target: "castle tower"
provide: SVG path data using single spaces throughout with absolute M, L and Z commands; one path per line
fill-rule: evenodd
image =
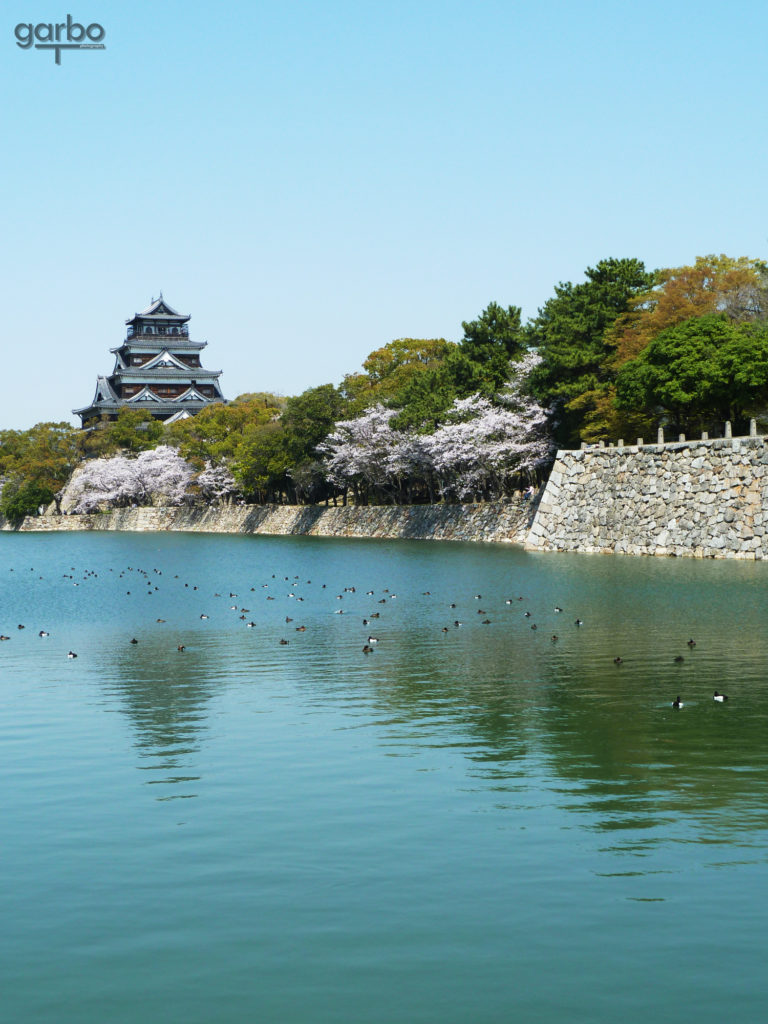
M 81 417 L 83 428 L 103 418 L 115 420 L 122 407 L 148 410 L 154 418 L 169 422 L 195 414 L 211 403 L 225 401 L 218 382 L 221 371 L 206 370 L 201 366 L 200 352 L 208 343 L 190 341 L 188 327 L 189 315 L 177 313 L 161 296 L 147 308 L 127 321 L 127 336 L 121 346 L 110 350 L 115 356 L 115 365 L 111 376 L 98 376 L 95 397 L 90 405 L 72 411 Z

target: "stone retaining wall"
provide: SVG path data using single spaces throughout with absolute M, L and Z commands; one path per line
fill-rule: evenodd
M 118 509 L 108 513 L 81 515 L 49 515 L 25 518 L 20 531 L 105 530 L 143 531 L 175 531 L 277 535 L 309 535 L 313 536 L 503 542 L 524 543 L 534 508 L 527 503 L 510 501 L 468 505 L 336 507 L 312 506 L 226 506 Z
M 746 437 L 559 452 L 526 542 L 528 549 L 755 559 L 768 558 L 768 446 L 764 437 Z
M 559 452 L 539 506 L 518 501 L 465 505 L 339 507 L 303 506 L 224 506 L 121 509 L 102 514 L 29 517 L 21 525 L 23 531 L 72 530 L 177 531 L 248 534 L 502 542 L 520 543 L 533 550 L 667 555 L 753 559 L 768 558 L 768 443 L 765 437 L 729 438 Z

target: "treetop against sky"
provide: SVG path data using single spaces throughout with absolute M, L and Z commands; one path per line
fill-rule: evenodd
M 650 268 L 690 263 L 696 253 L 762 254 L 767 240 L 760 216 L 766 155 L 764 47 L 768 8 L 757 2 L 722 5 L 652 0 L 641 9 L 604 0 L 585 5 L 394 1 L 385 5 L 315 0 L 259 3 L 227 9 L 208 0 L 195 3 L 103 0 L 96 8 L 71 9 L 73 20 L 104 27 L 103 50 L 66 50 L 57 66 L 51 51 L 16 46 L 13 27 L 43 16 L 18 9 L 9 15 L 0 79 L 6 101 L 0 116 L 6 155 L 3 171 L 4 370 L 0 382 L 1 428 L 62 419 L 91 399 L 96 375 L 108 373 L 127 318 L 160 292 L 192 316 L 191 337 L 210 340 L 207 356 L 229 398 L 246 388 L 296 394 L 321 381 L 340 380 L 368 354 L 397 338 L 461 339 L 461 323 L 494 301 L 530 319 L 551 295 L 555 281 L 581 281 L 584 268 L 608 256 L 634 256 Z

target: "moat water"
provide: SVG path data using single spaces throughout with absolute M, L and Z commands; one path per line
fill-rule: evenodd
M 768 870 L 768 613 L 765 606 L 768 564 L 533 554 L 502 546 L 166 534 L 12 534 L 0 542 L 0 780 L 0 1018 L 10 1022 L 216 1024 L 251 1021 L 312 1022 L 657 1022 L 760 1021 L 766 1001 L 764 942 Z

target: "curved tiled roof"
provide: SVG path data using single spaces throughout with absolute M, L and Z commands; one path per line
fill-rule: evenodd
M 166 334 L 140 334 L 136 337 L 129 337 L 119 346 L 110 350 L 115 356 L 115 366 L 111 375 L 98 377 L 95 395 L 90 405 L 72 411 L 84 421 L 103 414 L 113 416 L 126 406 L 149 408 L 154 416 L 163 418 L 177 414 L 181 408 L 194 414 L 212 403 L 226 402 L 218 382 L 221 370 L 208 370 L 200 366 L 188 366 L 176 353 L 199 352 L 208 342 L 193 342 L 185 335 Z M 178 313 L 161 296 L 126 323 L 130 324 L 136 320 L 187 322 L 189 315 Z M 163 381 L 187 387 L 183 393 L 173 398 L 160 398 L 153 389 Z M 121 390 L 126 383 L 140 386 L 139 394 L 121 399 L 116 388 Z M 151 357 L 144 365 L 130 365 L 131 355 L 140 352 Z M 196 386 L 197 382 L 213 389 L 213 398 L 205 397 Z

